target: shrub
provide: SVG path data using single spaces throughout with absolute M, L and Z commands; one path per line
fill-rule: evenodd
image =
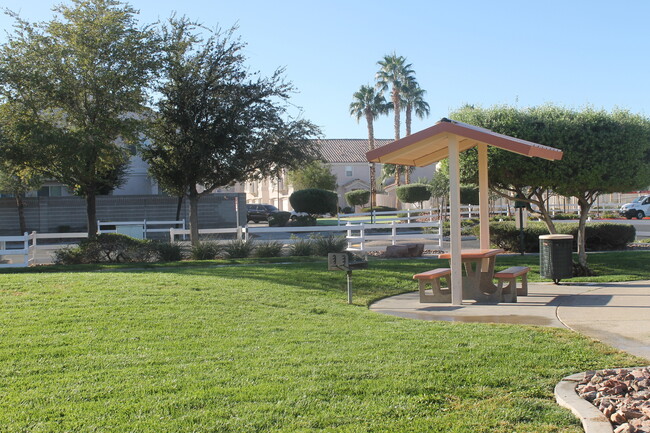
M 585 243 L 587 251 L 596 251 L 625 249 L 628 243 L 634 242 L 636 234 L 634 226 L 624 224 L 602 223 L 596 223 L 586 225 L 585 235 L 586 239 Z M 513 222 L 498 222 L 490 224 L 491 245 L 510 251 L 519 251 L 519 231 Z M 539 252 L 539 236 L 550 233 L 544 223 L 529 223 L 528 227 L 524 229 L 524 238 L 525 252 Z M 574 236 L 573 249 L 577 251 L 577 239 L 578 223 L 558 223 L 556 227 L 558 234 L 570 234 Z M 479 227 L 474 227 L 474 234 L 479 235 Z
M 151 241 L 136 239 L 122 234 L 104 233 L 80 241 L 79 246 L 73 248 L 65 249 L 55 254 L 55 259 L 56 263 L 69 264 L 94 263 L 113 263 L 134 262 L 151 261 L 156 260 L 158 255 L 154 245 Z
M 177 243 L 163 242 L 158 242 L 153 244 L 158 255 L 158 260 L 165 262 L 179 261 L 182 260 L 182 249 L 181 245 Z
M 292 235 L 292 239 L 294 239 L 294 243 L 290 246 L 289 253 L 292 256 L 308 256 L 312 255 L 313 251 L 313 243 L 310 239 L 298 238 Z
M 334 236 L 330 235 L 324 236 L 320 235 L 316 235 L 312 237 L 313 245 L 313 254 L 320 256 L 326 256 L 330 253 L 339 253 L 344 251 L 347 246 L 347 241 L 345 236 Z
M 369 202 L 370 198 L 370 190 L 354 190 L 346 193 L 345 195 L 345 199 L 348 204 L 352 206 L 358 205 L 360 206 L 364 204 Z
M 303 212 L 314 215 L 329 213 L 335 214 L 337 209 L 338 197 L 335 192 L 319 189 L 312 188 L 295 191 L 289 198 L 290 204 L 296 212 Z
M 474 186 L 466 185 L 460 186 L 460 203 L 467 205 L 479 205 L 479 192 L 478 187 Z
M 270 227 L 282 227 L 286 226 L 290 219 L 292 213 L 284 211 L 274 213 L 270 214 L 268 218 L 268 223 Z
M 80 264 L 85 263 L 83 254 L 81 248 L 77 246 L 78 247 L 65 247 L 54 251 L 54 264 L 71 265 Z
M 346 214 L 350 214 L 354 213 L 354 209 L 352 207 L 348 206 L 347 206 L 340 209 L 339 213 Z
M 414 183 L 412 184 L 404 185 L 397 188 L 396 191 L 397 198 L 404 203 L 420 203 L 427 200 L 431 199 L 431 192 L 428 186 L 423 184 Z
M 606 219 L 616 219 L 620 218 L 620 215 L 618 213 L 610 211 L 606 211 L 601 214 L 601 218 Z
M 601 223 L 591 223 L 586 226 L 585 235 L 585 243 L 587 251 L 621 250 L 626 248 L 628 243 L 634 242 L 636 235 L 636 230 L 634 226 L 629 224 Z M 570 234 L 574 236 L 574 248 L 577 248 L 577 237 L 578 223 L 561 223 L 556 225 L 558 233 L 566 234 Z
M 299 215 L 291 219 L 291 220 L 287 225 L 292 227 L 315 226 L 317 225 L 317 219 L 310 215 Z
M 282 249 L 283 245 L 277 241 L 268 241 L 259 243 L 255 249 L 255 256 L 260 258 L 267 257 L 278 257 L 282 255 Z
M 249 241 L 243 240 L 237 240 L 231 241 L 224 246 L 224 251 L 229 258 L 245 258 L 250 257 L 252 253 L 255 248 L 254 241 L 250 240 Z
M 213 260 L 221 253 L 222 249 L 221 245 L 216 242 L 201 242 L 193 246 L 191 250 L 191 258 L 194 260 Z
M 555 220 L 574 220 L 579 219 L 579 215 L 576 213 L 557 213 L 553 215 L 552 214 L 552 219 Z

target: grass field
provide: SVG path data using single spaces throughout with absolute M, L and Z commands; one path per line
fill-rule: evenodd
M 563 376 L 588 369 L 640 365 L 645 362 L 566 330 L 526 326 L 414 321 L 371 313 L 365 306 L 375 299 L 416 288 L 410 277 L 415 272 L 441 264 L 433 260 L 371 261 L 368 271 L 354 272 L 355 305 L 346 305 L 344 273 L 326 271 L 324 260 L 291 264 L 263 264 L 250 260 L 221 267 L 209 262 L 171 266 L 82 268 L 67 272 L 52 267 L 49 271 L 0 274 L 0 432 L 506 432 L 580 432 L 579 421 L 553 401 L 552 388 Z M 618 280 L 648 278 L 650 252 L 593 254 L 589 261 L 598 272 L 615 273 Z M 538 260 L 536 256 L 499 257 L 499 266 Z

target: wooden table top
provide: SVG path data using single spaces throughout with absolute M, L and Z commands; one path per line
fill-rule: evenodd
M 492 257 L 505 252 L 505 250 L 501 249 L 462 249 L 461 252 L 461 259 L 480 259 Z M 451 259 L 451 253 L 444 253 L 439 255 L 439 259 Z

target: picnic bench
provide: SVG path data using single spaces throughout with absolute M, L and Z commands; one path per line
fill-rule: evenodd
M 451 303 L 451 268 L 438 268 L 417 274 L 412 278 L 419 281 L 419 295 L 421 303 Z M 440 279 L 444 277 L 446 279 L 448 287 L 443 289 L 440 284 Z M 427 293 L 426 288 L 427 284 L 431 286 L 431 294 Z
M 497 291 L 501 293 L 502 300 L 505 302 L 517 302 L 517 295 L 522 296 L 527 296 L 528 292 L 527 278 L 527 274 L 530 270 L 530 267 L 520 266 L 514 266 L 495 273 L 494 276 L 498 280 Z M 521 277 L 522 282 L 521 287 L 517 288 L 516 285 L 516 278 Z M 506 282 L 507 286 L 503 287 Z

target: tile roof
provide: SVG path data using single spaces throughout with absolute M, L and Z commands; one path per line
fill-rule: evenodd
M 317 142 L 320 146 L 321 155 L 327 163 L 368 163 L 366 153 L 369 149 L 368 143 L 368 139 L 318 139 Z M 390 139 L 375 139 L 375 148 L 383 146 L 393 141 Z

